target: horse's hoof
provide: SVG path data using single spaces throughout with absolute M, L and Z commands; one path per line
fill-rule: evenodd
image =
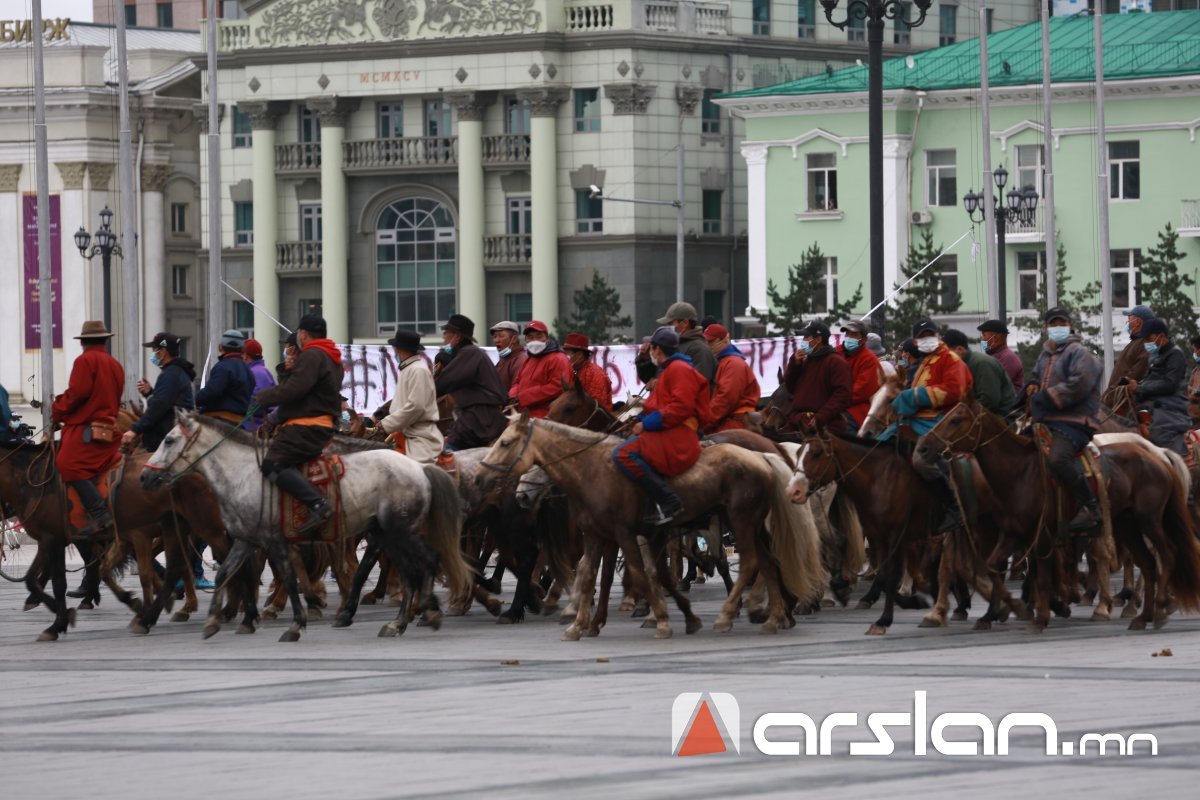
M 779 631 L 779 625 L 774 621 L 769 619 L 760 625 L 760 632 L 764 634 L 777 634 Z
M 827 597 L 823 597 L 820 602 L 820 606 L 823 608 L 831 608 L 835 606 L 836 602 L 833 598 Z
M 138 620 L 134 620 L 129 624 L 128 629 L 131 633 L 142 636 L 148 635 L 149 631 L 148 627 Z
M 272 606 L 265 607 L 261 614 L 261 618 L 263 621 L 276 620 L 278 615 L 279 610 Z
M 635 605 L 633 601 L 626 599 L 621 602 L 618 608 L 618 612 L 628 613 L 634 610 Z
M 673 629 L 668 625 L 664 624 L 656 627 L 656 631 L 654 635 L 654 639 L 662 639 L 671 638 L 673 635 Z
M 180 611 L 175 613 L 171 618 L 171 622 L 185 622 L 189 621 L 190 617 L 189 613 L 184 611 Z
M 632 612 L 631 616 L 634 618 L 639 618 L 648 616 L 650 612 L 649 606 L 636 606 Z
M 640 628 L 646 629 L 653 628 L 657 626 L 657 621 L 652 618 L 648 618 L 642 621 Z
M 887 631 L 887 628 L 877 623 L 872 623 L 869 627 L 865 635 L 885 635 Z
M 599 636 L 600 630 L 600 626 L 589 626 L 586 632 L 586 636 L 590 638 L 594 638 Z
M 856 605 L 856 609 L 861 610 L 866 610 L 871 608 L 873 604 L 865 599 L 860 599 Z
M 694 634 L 703 628 L 703 624 L 699 617 L 686 622 L 685 633 L 688 635 Z
M 323 613 L 320 607 L 313 605 L 309 605 L 307 609 L 307 616 L 309 620 L 319 619 L 323 619 Z
M 377 604 L 377 597 L 373 594 L 367 594 L 361 598 L 360 605 L 373 605 Z
M 169 592 L 165 601 L 164 602 L 164 611 L 169 613 L 173 610 L 176 600 L 174 592 Z
M 239 635 L 248 635 L 256 633 L 256 628 L 251 624 L 247 624 L 243 623 L 236 629 L 235 633 Z
M 989 620 L 980 619 L 973 625 L 973 630 L 978 631 L 990 631 L 992 628 L 992 624 Z
M 1132 602 L 1126 604 L 1123 609 L 1121 614 L 1121 618 L 1132 618 L 1137 616 L 1138 610 Z
M 332 624 L 332 628 L 344 628 L 349 627 L 352 623 L 352 617 L 347 614 L 338 614 L 335 618 Z
M 203 630 L 203 638 L 208 639 L 218 633 L 220 629 L 219 625 L 206 625 Z
M 1033 609 L 1027 606 L 1022 606 L 1017 612 L 1017 618 L 1022 621 L 1032 621 L 1034 617 Z
M 48 630 L 42 632 L 37 638 L 36 642 L 46 642 L 55 641 L 59 638 L 57 633 Z
M 512 625 L 517 624 L 522 621 L 522 618 L 518 615 L 506 612 L 497 616 L 496 620 L 496 624 L 501 625 Z
M 23 611 L 26 612 L 30 611 L 38 607 L 40 603 L 33 602 L 35 603 L 25 603 L 23 606 Z
M 1153 626 L 1156 629 L 1160 629 L 1167 623 L 1168 615 L 1160 613 L 1155 615 Z
M 77 621 L 77 613 L 76 609 L 72 608 L 67 610 L 67 621 L 68 627 L 76 627 Z
M 1095 610 L 1090 617 L 1090 621 L 1097 622 L 1105 622 L 1110 620 L 1110 613 L 1099 610 Z
M 581 637 L 581 630 L 576 624 L 572 623 L 564 632 L 562 638 L 565 641 L 578 641 Z
M 753 609 L 748 612 L 748 619 L 751 624 L 763 624 L 768 618 L 768 612 L 764 609 Z
M 957 610 L 952 613 L 951 618 L 952 621 L 966 621 L 968 618 L 968 613 L 965 611 L 959 611 Z
M 1139 616 L 1131 620 L 1128 629 L 1138 631 L 1145 630 L 1146 626 L 1146 620 Z
M 1049 622 L 1034 619 L 1026 627 L 1028 632 L 1039 634 L 1043 633 Z
M 945 627 L 947 623 L 944 618 L 936 615 L 928 615 L 922 619 L 918 626 L 921 628 L 936 628 Z
M 435 631 L 441 630 L 443 616 L 440 611 L 428 611 L 422 617 L 421 622 L 422 626 L 427 627 Z
M 501 601 L 494 599 L 489 599 L 489 602 L 485 603 L 485 607 L 490 614 L 498 617 L 502 613 L 503 605 Z
M 280 642 L 297 642 L 300 638 L 300 632 L 295 630 L 288 629 L 282 633 L 278 640 Z
M 78 608 L 82 610 L 93 610 L 95 607 L 91 599 L 83 599 L 78 607 Z
M 450 605 L 445 612 L 447 616 L 458 617 L 465 616 L 467 609 L 465 606 L 457 605 Z
M 719 619 L 714 623 L 713 628 L 714 632 L 719 633 L 727 633 L 731 631 L 733 626 L 731 620 L 725 620 Z
M 552 616 L 557 613 L 560 613 L 560 606 L 556 603 L 547 603 L 542 605 L 541 616 Z

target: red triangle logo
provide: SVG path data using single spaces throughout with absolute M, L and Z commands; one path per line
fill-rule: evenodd
M 677 756 L 687 756 L 727 752 L 727 747 L 708 704 L 707 700 L 701 702 L 695 717 L 678 750 Z

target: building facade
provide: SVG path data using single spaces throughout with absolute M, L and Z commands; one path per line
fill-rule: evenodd
M 1200 11 L 1104 16 L 1106 121 L 1109 174 L 1110 259 L 1101 266 L 1098 254 L 1094 49 L 1091 17 L 1054 18 L 1051 22 L 1052 88 L 1041 87 L 1040 23 L 989 35 L 991 154 L 992 167 L 1008 169 L 1008 189 L 1030 187 L 1044 195 L 1044 153 L 1052 147 L 1057 240 L 1066 250 L 1068 288 L 1078 288 L 1099 278 L 1101 267 L 1111 270 L 1115 309 L 1138 304 L 1138 263 L 1168 222 L 1178 230 L 1187 272 L 1200 265 L 1200 145 L 1195 139 L 1200 123 Z M 766 309 L 768 280 L 786 286 L 788 266 L 814 241 L 830 260 L 827 291 L 831 294 L 869 288 L 866 70 L 851 69 L 733 95 L 716 101 L 748 125 L 740 148 L 749 173 L 749 308 Z M 980 189 L 983 178 L 978 40 L 973 40 L 885 63 L 884 124 L 885 286 L 894 287 L 910 243 L 928 229 L 940 246 L 954 243 L 973 226 L 963 206 L 963 194 Z M 1033 222 L 1006 227 L 1006 288 L 1010 314 L 1029 313 L 1036 300 L 1045 239 L 1045 203 L 1040 201 Z M 971 240 L 966 238 L 936 265 L 947 289 L 961 291 L 963 316 L 979 320 L 989 306 L 984 257 L 971 261 Z M 1053 93 L 1052 131 L 1042 125 L 1042 92 Z M 984 227 L 975 225 L 975 238 L 983 244 Z

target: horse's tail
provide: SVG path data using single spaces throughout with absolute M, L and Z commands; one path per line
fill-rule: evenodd
M 859 516 L 850 498 L 835 485 L 835 491 L 831 513 L 831 521 L 843 534 L 845 541 L 843 556 L 843 577 L 849 581 L 854 581 L 859 571 L 866 561 L 865 537 Z
M 1188 496 L 1191 490 L 1191 480 L 1190 473 L 1182 457 L 1173 451 L 1164 450 L 1170 463 L 1173 475 L 1171 496 L 1164 514 L 1163 525 L 1167 540 L 1175 550 L 1170 569 L 1169 584 L 1173 591 L 1176 604 L 1182 609 L 1190 611 L 1200 610 L 1200 548 L 1188 503 Z
M 787 486 L 791 477 L 791 472 L 782 458 L 772 454 L 763 454 L 772 474 L 769 511 L 766 522 L 771 551 L 778 563 L 781 582 L 804 606 L 821 596 L 825 573 L 821 559 L 819 535 L 809 504 L 797 505 L 788 500 Z
M 430 486 L 431 498 L 426 535 L 427 541 L 439 555 L 439 562 L 452 596 L 465 595 L 471 588 L 473 581 L 472 572 L 463 557 L 460 542 L 463 517 L 459 492 L 452 479 L 441 468 L 434 465 L 424 465 L 424 471 Z

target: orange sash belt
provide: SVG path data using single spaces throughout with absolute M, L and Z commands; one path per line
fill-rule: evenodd
M 213 411 L 204 412 L 204 416 L 219 418 L 239 425 L 244 421 L 244 417 L 233 412 L 221 410 L 215 410 Z
M 334 427 L 333 415 L 319 415 L 317 416 L 296 418 L 290 419 L 282 423 L 282 426 L 298 425 L 309 426 Z
M 694 417 L 689 417 L 683 421 L 682 425 L 688 427 L 694 431 L 697 431 L 699 428 L 699 422 L 698 418 Z

